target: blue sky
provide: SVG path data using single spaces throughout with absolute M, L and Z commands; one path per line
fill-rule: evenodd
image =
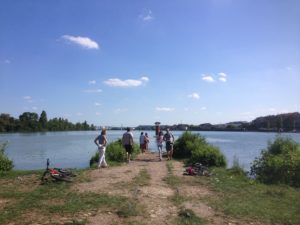
M 86 120 L 97 125 L 134 126 L 141 124 L 153 124 L 156 120 L 166 124 L 184 123 L 197 124 L 208 122 L 213 124 L 241 120 L 250 121 L 258 116 L 290 112 L 300 111 L 300 0 L 190 0 L 154 1 L 90 0 L 84 1 L 62 0 L 41 1 L 33 0 L 20 1 L 14 0 L 0 0 L 0 112 L 10 114 L 15 117 L 26 111 L 36 112 L 40 114 L 43 109 L 47 112 L 48 118 L 63 117 L 73 122 Z

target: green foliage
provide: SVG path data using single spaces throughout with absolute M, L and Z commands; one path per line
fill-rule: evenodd
M 277 137 L 273 143 L 269 143 L 267 149 L 262 151 L 260 157 L 256 158 L 252 164 L 251 170 L 251 174 L 255 176 L 258 180 L 268 184 L 276 184 L 280 183 L 298 187 L 300 186 L 300 145 L 294 141 L 290 138 Z
M 40 128 L 43 130 L 46 130 L 47 128 L 47 123 L 48 121 L 46 112 L 43 110 L 40 116 L 39 121 Z
M 83 123 L 79 123 L 74 124 L 70 122 L 66 119 L 60 118 L 53 118 L 48 121 L 46 112 L 43 110 L 39 117 L 37 113 L 25 112 L 19 116 L 19 119 L 15 119 L 8 114 L 0 114 L 0 132 L 25 132 L 48 131 L 53 131 L 86 130 L 95 130 L 95 125 L 89 125 L 85 120 Z
M 208 178 L 210 180 L 210 184 L 213 190 L 217 191 L 215 198 L 208 199 L 211 206 L 216 209 L 223 211 L 227 216 L 242 217 L 246 219 L 253 219 L 255 224 L 299 224 L 300 220 L 300 215 L 299 211 L 300 207 L 300 201 L 295 201 L 296 199 L 300 199 L 300 189 L 284 185 L 266 185 L 249 178 L 247 176 L 235 174 L 222 168 L 216 168 L 212 171 L 214 175 Z M 251 224 L 249 221 L 244 224 Z
M 13 168 L 13 162 L 6 156 L 5 152 L 5 148 L 7 144 L 8 143 L 0 143 L 0 172 L 9 171 Z
M 193 134 L 190 132 L 186 132 L 182 134 L 182 136 L 177 140 L 176 141 L 174 147 L 174 157 L 177 158 L 188 158 L 189 163 L 192 163 L 199 162 L 205 165 L 212 166 L 225 167 L 226 165 L 226 161 L 225 157 L 218 148 L 214 146 L 207 143 L 205 139 L 205 138 L 198 134 Z
M 122 145 L 121 139 L 118 140 L 109 144 L 106 149 L 106 154 L 107 160 L 111 161 L 124 162 L 126 158 L 126 153 L 124 147 Z
M 120 204 L 120 208 L 117 212 L 117 213 L 119 216 L 127 218 L 132 216 L 136 216 L 143 215 L 144 211 L 144 210 L 141 206 L 137 205 L 137 202 L 135 201 L 129 200 Z
M 190 209 L 183 209 L 185 208 L 181 209 L 178 215 L 179 215 L 179 219 L 178 224 L 181 225 L 204 225 L 205 223 L 205 221 L 201 218 L 197 217 L 195 213 Z
M 193 134 L 190 132 L 184 132 L 180 138 L 176 140 L 174 147 L 174 152 L 173 156 L 176 158 L 190 158 L 192 155 L 192 153 L 198 145 L 199 146 L 207 145 L 207 143 L 204 137 L 203 137 L 198 134 Z
M 229 170 L 232 174 L 237 175 L 244 175 L 246 174 L 243 167 L 241 166 L 237 157 L 235 156 L 234 155 L 233 165 Z
M 0 208 L 0 224 L 10 224 L 9 222 L 21 220 L 23 215 L 34 210 L 38 210 L 42 214 L 46 221 L 56 216 L 54 215 L 75 215 L 73 216 L 78 222 L 78 212 L 89 212 L 96 209 L 103 208 L 108 209 L 113 211 L 121 209 L 120 205 L 129 200 L 125 197 L 119 196 L 114 196 L 103 193 L 84 192 L 82 193 L 74 192 L 71 188 L 70 184 L 62 183 L 50 183 L 46 185 L 38 185 L 33 191 L 23 191 L 19 190 L 13 191 L 14 195 L 9 196 L 13 201 L 4 208 Z M 6 189 L 10 188 L 8 193 L 12 192 L 10 184 L 6 184 Z M 1 197 L 6 193 L 1 193 L 3 188 L 4 187 L 0 186 L 0 195 Z M 24 224 L 26 223 L 19 222 L 11 224 Z
M 24 112 L 23 114 L 19 116 L 20 126 L 21 124 L 21 129 L 24 131 L 38 131 L 38 114 L 36 113 L 28 112 Z
M 116 162 L 125 162 L 126 160 L 126 152 L 122 144 L 121 138 L 107 145 L 106 150 L 106 159 L 107 161 Z M 90 166 L 91 166 L 96 163 L 99 162 L 99 154 L 98 149 L 95 154 L 90 160 Z M 133 149 L 132 155 L 132 159 L 134 159 L 137 155 L 139 152 L 139 146 L 136 144 L 134 144 Z

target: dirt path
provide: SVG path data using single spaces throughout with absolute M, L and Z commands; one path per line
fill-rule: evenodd
M 120 195 L 136 199 L 140 205 L 144 206 L 144 214 L 141 218 L 137 218 L 141 223 L 139 224 L 172 224 L 172 218 L 176 217 L 178 209 L 167 199 L 175 193 L 164 181 L 164 179 L 168 174 L 167 168 L 165 159 L 161 162 L 156 154 L 146 153 L 138 156 L 136 160 L 122 166 L 102 169 L 92 171 L 90 175 L 91 177 L 91 182 L 77 184 L 74 188 L 75 191 L 84 192 L 88 192 L 88 191 L 100 193 L 105 193 L 113 195 Z M 114 214 L 109 212 L 98 212 L 97 215 L 88 219 L 89 224 L 100 224 L 111 224 L 114 222 L 117 224 L 121 223 L 120 218 Z M 140 186 L 135 186 L 132 180 L 137 177 L 141 170 L 146 170 L 150 177 L 148 185 Z
M 170 224 L 176 224 L 178 221 L 178 214 L 181 208 L 192 210 L 198 217 L 205 219 L 206 224 L 238 224 L 237 222 L 225 217 L 221 214 L 216 212 L 202 200 L 214 194 L 204 185 L 195 184 L 195 178 L 198 182 L 200 177 L 183 176 L 183 163 L 176 161 L 171 161 L 172 167 L 172 175 L 179 177 L 181 183 L 179 187 L 174 188 L 166 183 L 165 179 L 168 175 L 167 160 L 159 161 L 157 154 L 146 153 L 138 156 L 136 160 L 122 166 L 90 171 L 90 175 L 91 181 L 77 184 L 73 187 L 75 191 L 84 192 L 106 193 L 112 195 L 125 196 L 138 202 L 143 208 L 143 215 L 135 216 L 128 218 L 119 217 L 116 213 L 105 210 L 99 210 L 93 215 L 87 215 L 88 224 L 94 225 L 103 224 L 101 225 L 124 224 L 153 224 L 157 225 Z M 150 177 L 147 185 L 135 185 L 134 180 L 142 170 L 147 172 Z M 180 204 L 175 204 L 171 199 L 176 193 L 187 199 Z

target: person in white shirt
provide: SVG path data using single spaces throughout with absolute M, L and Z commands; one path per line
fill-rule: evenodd
M 164 136 L 162 131 L 161 130 L 157 136 L 157 140 L 156 138 L 157 144 L 159 155 L 159 159 L 161 162 L 162 158 L 162 154 L 163 142 L 163 136 Z
M 108 166 L 105 159 L 105 153 L 107 142 L 106 135 L 106 131 L 104 128 L 101 132 L 101 134 L 95 138 L 94 143 L 98 146 L 99 156 L 98 168 L 100 169 L 102 167 L 106 167 Z

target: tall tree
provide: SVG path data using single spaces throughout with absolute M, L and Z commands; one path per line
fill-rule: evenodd
M 47 130 L 47 124 L 48 120 L 47 119 L 47 115 L 45 111 L 43 110 L 41 114 L 40 113 L 39 124 L 42 130 Z
M 37 113 L 25 112 L 23 114 L 19 116 L 22 131 L 37 131 L 38 129 L 38 115 Z

